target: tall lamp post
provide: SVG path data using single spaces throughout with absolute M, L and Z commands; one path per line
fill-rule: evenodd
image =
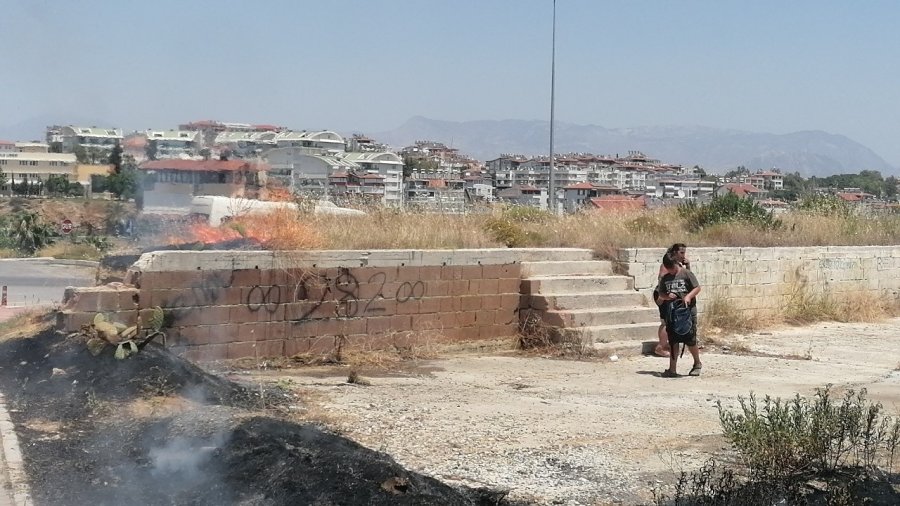
M 556 7 L 556 0 L 553 0 L 552 42 L 551 69 L 551 86 L 550 109 L 550 140 L 549 138 L 550 156 L 548 194 L 549 200 L 549 210 L 555 215 L 557 206 L 554 176 L 555 169 L 554 156 L 554 130 L 555 74 L 555 49 Z

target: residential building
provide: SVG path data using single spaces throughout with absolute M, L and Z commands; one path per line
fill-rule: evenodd
M 267 165 L 241 160 L 191 160 L 167 159 L 147 161 L 139 165 L 139 170 L 149 176 L 145 181 L 143 189 L 143 207 L 145 212 L 187 214 L 190 209 L 192 197 L 202 195 L 247 198 L 256 198 L 265 197 L 265 189 Z
M 498 201 L 514 205 L 529 206 L 544 210 L 548 209 L 548 194 L 547 189 L 529 185 L 515 185 L 511 187 L 498 190 L 496 196 Z
M 286 131 L 276 134 L 273 140 L 278 148 L 302 148 L 307 149 L 310 154 L 322 154 L 327 155 L 344 152 L 345 150 L 345 140 L 338 134 L 332 131 L 325 130 L 321 131 L 304 131 L 299 132 L 293 131 Z
M 78 164 L 75 155 L 71 153 L 51 153 L 44 151 L 30 151 L 32 143 L 26 143 L 25 151 L 15 151 L 15 143 L 6 143 L 0 142 L 0 170 L 6 177 L 6 185 L 3 190 L 9 190 L 17 185 L 44 185 L 51 176 L 61 176 L 66 178 L 69 183 L 78 183 L 85 187 L 89 195 L 92 174 L 101 175 L 108 175 L 111 169 L 110 165 L 96 165 Z
M 645 191 L 646 195 L 664 199 L 680 199 L 693 200 L 710 196 L 714 193 L 716 186 L 715 181 L 698 179 L 675 179 L 663 178 L 646 183 Z
M 114 128 L 80 127 L 72 125 L 60 127 L 57 134 L 55 130 L 51 133 L 48 129 L 48 138 L 60 139 L 62 153 L 71 153 L 75 152 L 76 148 L 80 147 L 86 150 L 99 150 L 107 152 L 111 151 L 114 147 L 122 142 L 123 139 L 122 130 Z M 54 129 L 57 127 L 50 127 L 48 128 Z
M 270 131 L 256 132 L 258 131 L 223 131 L 216 135 L 212 144 L 211 144 L 217 155 L 223 155 L 230 158 L 233 157 L 249 159 L 259 156 L 276 147 L 275 137 L 278 133 Z
M 587 182 L 582 182 L 563 187 L 563 210 L 569 213 L 573 213 L 589 205 L 591 200 L 600 196 L 620 194 L 621 190 L 615 186 L 607 185 L 599 185 Z
M 202 135 L 200 131 L 177 130 L 153 131 L 146 131 L 147 149 L 154 159 L 183 158 L 191 158 L 199 155 L 199 151 L 202 145 Z
M 218 134 L 224 132 L 281 132 L 287 128 L 273 125 L 219 122 L 214 120 L 202 120 L 179 125 L 178 130 L 197 131 L 201 132 L 202 142 L 205 147 L 209 147 L 215 145 L 215 140 Z
M 359 165 L 351 161 L 347 161 L 340 157 L 327 155 L 310 154 L 308 148 L 300 147 L 273 148 L 264 154 L 264 158 L 270 167 L 269 176 L 272 183 L 288 189 L 293 193 L 311 196 L 324 197 L 328 195 L 329 176 L 338 172 L 350 172 L 358 169 Z
M 15 142 L 14 148 L 16 152 L 25 153 L 48 153 L 50 145 L 46 143 L 36 142 Z
M 403 161 L 397 154 L 390 152 L 347 152 L 339 156 L 343 161 L 352 163 L 357 166 L 356 171 L 362 174 L 375 174 L 380 175 L 383 186 L 383 201 L 385 205 L 396 207 L 402 206 L 403 190 Z
M 724 196 L 729 193 L 733 193 L 742 198 L 748 198 L 756 200 L 761 200 L 766 198 L 768 191 L 761 189 L 749 184 L 735 183 L 727 183 L 716 189 L 716 196 Z
M 772 191 L 781 190 L 784 188 L 784 179 L 782 174 L 770 171 L 758 172 L 749 176 L 748 182 L 755 187 Z
M 463 213 L 466 208 L 465 181 L 461 179 L 449 180 L 433 178 L 421 178 L 407 180 L 405 206 L 409 208 L 432 212 L 455 213 Z

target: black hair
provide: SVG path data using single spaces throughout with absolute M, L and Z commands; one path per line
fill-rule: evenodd
M 668 254 L 673 254 L 677 252 L 678 250 L 682 249 L 686 249 L 686 244 L 682 243 L 676 243 L 669 247 L 667 251 Z
M 667 253 L 663 258 L 663 266 L 667 269 L 671 269 L 675 268 L 678 264 L 672 253 Z

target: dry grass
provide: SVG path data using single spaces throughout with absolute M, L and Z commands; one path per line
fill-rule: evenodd
M 748 247 L 845 245 L 850 246 L 900 244 L 900 215 L 869 217 L 816 215 L 797 212 L 780 215 L 783 227 L 772 230 L 761 230 L 747 223 L 733 222 L 712 226 L 692 233 L 676 208 L 636 211 L 587 211 L 557 217 L 539 211 L 525 212 L 520 208 L 498 207 L 490 212 L 459 214 L 430 214 L 377 208 L 371 209 L 363 216 L 299 214 L 287 209 L 264 215 L 241 217 L 219 229 L 230 234 L 219 238 L 256 237 L 272 249 L 454 249 L 504 247 L 508 245 L 543 247 L 573 247 L 593 249 L 600 257 L 613 258 L 619 248 L 667 246 L 675 242 L 685 242 L 693 247 L 712 246 Z
M 53 312 L 49 312 L 45 309 L 26 309 L 3 322 L 0 322 L 0 339 L 5 340 L 12 339 L 16 339 L 33 336 L 49 328 L 55 324 Z
M 295 211 L 285 208 L 263 215 L 250 215 L 242 217 L 227 226 L 240 232 L 242 236 L 255 238 L 272 250 L 305 250 L 322 248 L 325 244 L 321 228 L 316 227 L 298 215 Z
M 307 217 L 309 223 L 324 236 L 327 247 L 334 249 L 451 249 L 497 247 L 501 246 L 498 242 L 491 238 L 484 226 L 487 217 L 483 215 L 474 215 L 427 214 L 384 210 L 379 210 L 363 216 L 315 215 Z
M 89 244 L 76 244 L 66 241 L 55 243 L 39 250 L 35 254 L 36 257 L 53 257 L 59 259 L 82 260 L 92 260 L 96 261 L 103 257 L 103 254 L 95 247 Z
M 711 336 L 719 334 L 750 333 L 758 330 L 763 327 L 766 321 L 772 321 L 770 317 L 743 311 L 730 300 L 719 297 L 713 297 L 711 301 L 706 304 L 700 319 L 699 326 L 703 331 L 704 335 Z

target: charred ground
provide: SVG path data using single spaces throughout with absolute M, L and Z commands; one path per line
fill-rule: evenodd
M 260 389 L 259 385 L 241 385 L 210 374 L 152 344 L 132 358 L 116 361 L 111 352 L 92 357 L 80 338 L 60 335 L 46 327 L 33 336 L 0 341 L 0 380 L 19 439 L 35 503 L 43 505 L 93 504 L 98 505 L 214 505 L 231 504 L 254 505 L 382 505 L 450 505 L 503 504 L 503 492 L 454 488 L 429 477 L 408 471 L 387 456 L 309 423 L 297 423 L 284 416 L 286 406 L 302 406 L 303 400 L 275 388 Z

